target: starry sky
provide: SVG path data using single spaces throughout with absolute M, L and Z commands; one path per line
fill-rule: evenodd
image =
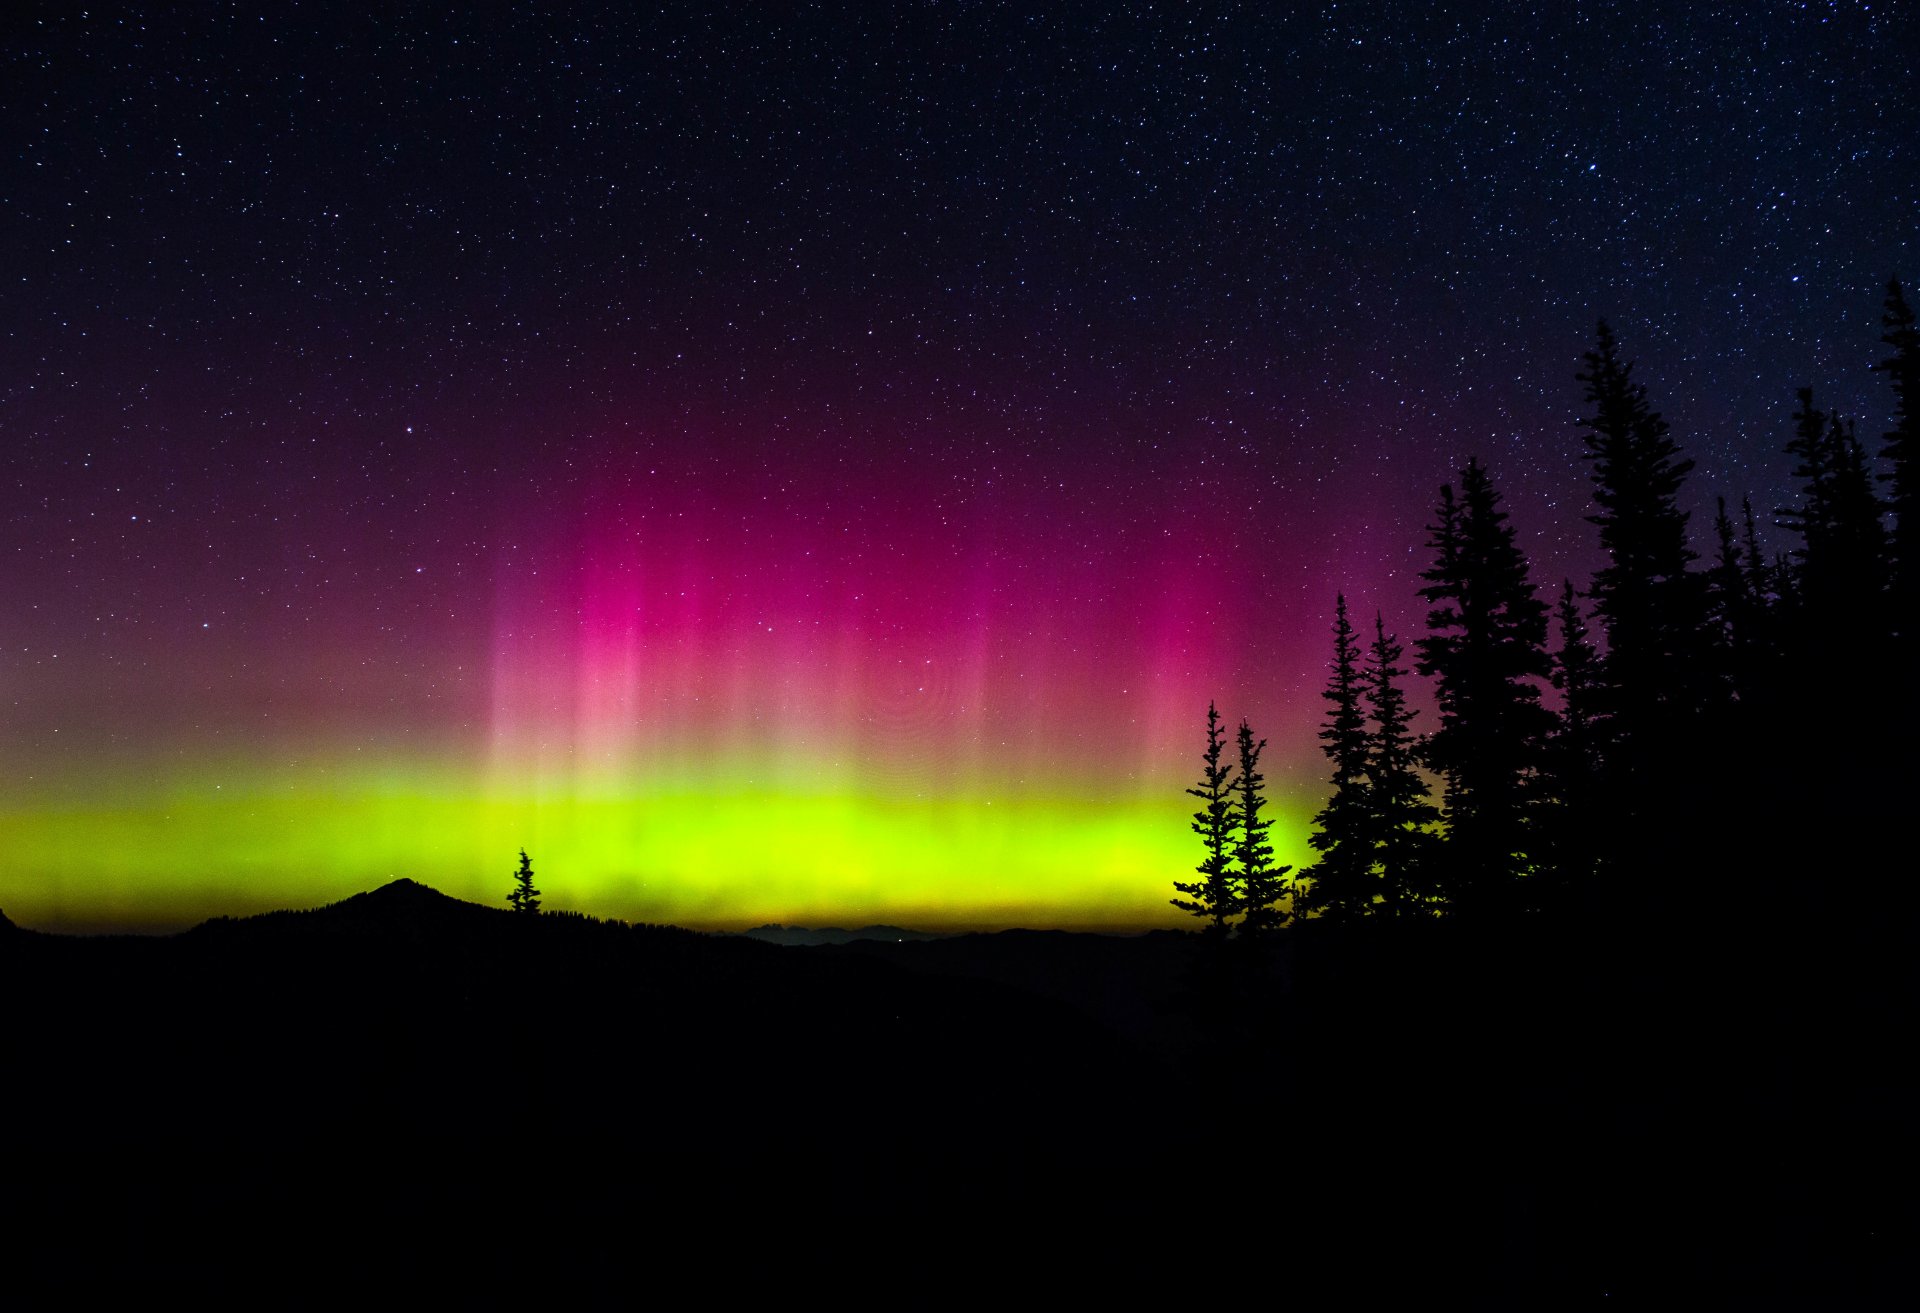
M 1412 638 L 1429 508 L 1470 453 L 1489 465 L 1544 586 L 1595 567 L 1574 371 L 1605 315 L 1698 470 L 1686 490 L 1702 541 L 1714 495 L 1784 501 L 1792 388 L 1883 429 L 1877 314 L 1886 277 L 1916 274 L 1915 13 L 1892 3 L 1035 5 L 944 2 L 884 6 L 394 6 L 375 17 L 339 5 L 29 6 L 0 21 L 0 266 L 0 909 L 47 929 L 149 928 L 340 897 L 402 875 L 498 904 L 524 844 L 552 907 L 726 929 L 766 922 L 1130 926 L 1178 923 L 1165 898 L 1199 855 L 1185 827 L 1209 698 L 1266 736 L 1281 860 L 1298 860 L 1326 785 L 1315 739 L 1334 591 Z

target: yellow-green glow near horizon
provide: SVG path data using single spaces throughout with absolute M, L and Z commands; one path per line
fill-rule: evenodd
M 228 770 L 35 801 L 3 814 L 12 874 L 2 907 L 17 924 L 50 928 L 174 928 L 211 916 L 323 904 L 405 875 L 477 903 L 501 903 L 519 847 L 528 848 L 548 905 L 626 919 L 733 930 L 767 922 L 822 924 L 896 923 L 934 929 L 1040 925 L 1127 928 L 1181 923 L 1165 900 L 1199 855 L 1177 785 L 1122 801 L 1083 797 L 892 796 L 837 788 L 813 793 L 681 778 L 668 790 L 621 795 L 613 786 L 500 789 L 440 767 L 242 769 Z M 1306 810 L 1281 801 L 1275 808 L 1278 860 L 1299 862 L 1305 854 Z
M 550 907 L 721 930 L 782 923 L 1136 928 L 1189 923 L 1167 900 L 1202 855 L 1189 826 L 1209 700 L 1265 735 L 1278 860 L 1303 865 L 1309 819 L 1326 790 L 1316 738 L 1325 623 L 1233 545 L 1209 501 L 1187 492 L 1129 502 L 1122 532 L 1100 553 L 1058 551 L 1054 513 L 1010 514 L 1041 490 L 1018 488 L 955 517 L 940 491 L 873 469 L 858 509 L 839 465 L 771 473 L 698 464 L 501 524 L 484 566 L 412 567 L 375 554 L 349 587 L 255 613 L 99 639 L 94 610 L 63 593 L 41 599 L 34 639 L 0 658 L 11 715 L 0 727 L 0 810 L 9 867 L 0 906 L 17 923 L 53 929 L 173 928 L 214 916 L 323 904 L 406 876 L 475 902 L 499 904 L 523 845 Z

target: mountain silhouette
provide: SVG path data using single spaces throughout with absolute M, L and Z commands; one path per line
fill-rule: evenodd
M 316 909 L 310 915 L 342 922 L 368 926 L 409 926 L 475 924 L 478 917 L 493 921 L 511 914 L 508 909 L 486 906 L 454 898 L 430 887 L 403 876 L 383 886 Z
M 194 928 L 189 934 L 208 935 L 269 932 L 373 934 L 409 936 L 484 933 L 500 931 L 511 916 L 509 909 L 488 907 L 452 897 L 404 876 L 372 890 L 312 909 L 274 911 L 244 918 L 217 917 Z

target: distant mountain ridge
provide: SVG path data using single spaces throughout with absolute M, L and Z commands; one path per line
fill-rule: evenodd
M 918 931 L 890 925 L 871 925 L 851 930 L 838 927 L 813 928 L 769 923 L 744 932 L 743 937 L 784 946 L 804 946 L 837 945 L 866 941 L 881 942 L 926 942 L 952 937 L 945 935 Z

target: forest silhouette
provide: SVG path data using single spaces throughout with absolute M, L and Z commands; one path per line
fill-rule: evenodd
M 1739 1306 L 1878 1306 L 1914 1280 L 1913 901 L 1898 819 L 1910 793 L 1916 586 L 1914 435 L 1920 420 L 1920 335 L 1897 282 L 1883 305 L 1894 421 L 1878 452 L 1804 389 L 1782 432 L 1802 495 L 1774 512 L 1720 498 L 1708 553 L 1696 553 L 1680 498 L 1692 468 L 1604 324 L 1581 369 L 1596 530 L 1607 563 L 1585 587 L 1534 580 L 1488 468 L 1471 460 L 1435 502 L 1417 636 L 1335 599 L 1321 744 L 1332 773 L 1304 868 L 1274 864 L 1258 735 L 1210 706 L 1193 826 L 1202 860 L 1174 894 L 1204 929 L 1120 937 L 1027 931 L 933 939 L 892 935 L 799 948 L 543 909 L 525 850 L 501 908 L 468 905 L 406 880 L 315 910 L 211 921 L 177 937 L 80 939 L 0 925 L 0 977 L 10 1009 L 5 1232 L 21 1253 L 96 1255 L 64 1269 L 74 1291 L 111 1270 L 249 1289 L 260 1274 L 326 1265 L 347 1285 L 457 1266 L 631 1294 L 641 1262 L 712 1266 L 755 1254 L 838 1255 L 861 1271 L 996 1260 L 1056 1272 L 1198 1275 L 1208 1263 L 1265 1272 L 1280 1295 L 1317 1292 L 1352 1303 L 1408 1294 L 1530 1309 L 1704 1295 Z M 1422 726 L 1407 697 L 1412 677 L 1433 681 L 1433 725 Z M 1762 518 L 1790 534 L 1789 548 L 1767 552 Z

